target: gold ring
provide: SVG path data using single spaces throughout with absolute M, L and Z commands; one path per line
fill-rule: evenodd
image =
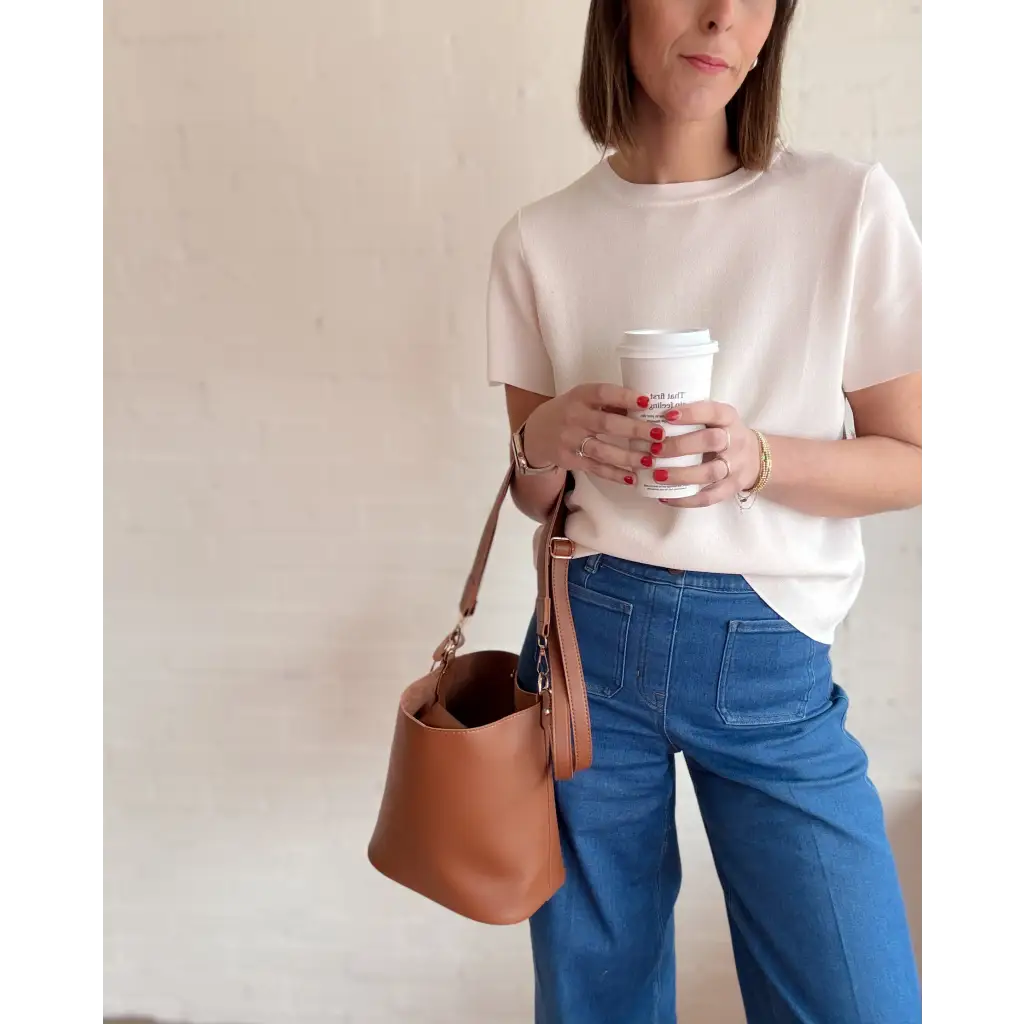
M 714 461 L 720 461 L 725 465 L 726 469 L 725 475 L 722 479 L 727 479 L 731 474 L 731 466 L 727 458 L 722 454 L 718 454 Z
M 585 446 L 589 441 L 597 439 L 595 435 L 587 435 L 581 442 L 575 454 L 581 458 L 588 457 L 585 452 Z
M 731 434 L 729 428 L 725 427 L 724 429 L 726 433 L 726 442 L 724 446 L 720 451 L 723 452 L 727 451 L 731 445 Z

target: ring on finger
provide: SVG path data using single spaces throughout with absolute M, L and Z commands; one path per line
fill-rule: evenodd
M 731 444 L 731 435 L 730 431 L 728 427 L 724 427 L 725 432 L 726 436 L 726 441 L 720 452 L 725 452 L 730 448 Z
M 722 454 L 718 454 L 713 461 L 717 461 L 723 463 L 726 471 L 724 475 L 721 479 L 727 479 L 731 474 L 731 466 L 727 458 Z
M 597 439 L 595 435 L 586 435 L 581 442 L 575 453 L 579 458 L 587 458 L 585 450 L 586 446 L 589 441 Z

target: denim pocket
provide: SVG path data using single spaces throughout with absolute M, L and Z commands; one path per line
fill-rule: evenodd
M 828 646 L 811 639 L 781 618 L 730 622 L 718 683 L 717 711 L 727 725 L 746 726 L 790 724 L 800 722 L 828 705 L 831 692 L 831 672 Z
M 628 631 L 632 608 L 630 603 L 571 582 L 569 586 L 570 600 L 587 690 L 592 695 L 611 698 L 622 689 Z

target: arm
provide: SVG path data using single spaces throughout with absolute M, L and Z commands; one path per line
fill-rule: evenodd
M 527 517 L 543 523 L 550 513 L 565 481 L 566 473 L 565 469 L 557 469 L 550 473 L 528 476 L 515 475 L 512 486 L 512 496 L 515 504 Z M 507 409 L 511 432 L 518 430 L 538 408 L 552 399 L 548 396 L 506 385 L 505 390 Z M 524 448 L 530 465 L 545 465 L 543 461 L 537 458 L 531 441 L 529 425 L 524 436 Z
M 839 518 L 860 517 L 887 511 L 915 507 L 921 503 L 922 420 L 921 373 L 915 373 L 848 394 L 857 436 L 850 440 L 826 441 L 768 436 L 773 458 L 772 476 L 762 496 L 810 515 Z
M 921 500 L 921 368 L 921 245 L 897 185 L 876 165 L 866 178 L 860 207 L 850 317 L 844 357 L 843 382 L 854 417 L 856 438 L 842 441 L 812 441 L 781 437 L 768 439 L 773 453 L 773 474 L 763 496 L 807 514 L 838 518 L 857 517 L 919 505 Z
M 515 477 L 512 489 L 514 502 L 527 516 L 541 522 L 547 518 L 562 488 L 567 471 L 582 473 L 625 486 L 633 486 L 636 471 L 645 457 L 644 452 L 630 450 L 629 441 L 651 438 L 651 424 L 626 416 L 626 408 L 646 407 L 647 397 L 613 384 L 590 383 L 578 386 L 553 398 L 506 385 L 506 396 L 510 425 L 516 431 L 525 421 L 524 448 L 529 465 L 539 467 L 553 465 L 559 468 L 542 474 Z M 578 451 L 585 444 L 585 455 L 581 457 Z M 617 438 L 622 444 L 610 443 Z
M 858 437 L 847 440 L 813 440 L 782 436 L 767 437 L 772 453 L 772 472 L 762 497 L 809 515 L 834 518 L 853 518 L 917 506 L 921 500 L 921 374 L 917 372 L 848 393 Z M 681 508 L 706 507 L 753 488 L 760 471 L 760 446 L 754 431 L 744 425 L 734 407 L 722 403 L 706 402 L 677 407 L 665 416 L 674 423 L 706 424 L 707 428 L 665 441 L 661 457 L 704 453 L 704 462 L 696 467 L 664 470 L 667 482 L 703 485 L 704 489 L 692 497 L 663 502 Z

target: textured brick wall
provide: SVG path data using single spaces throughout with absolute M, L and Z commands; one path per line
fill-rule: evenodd
M 187 1020 L 282 1024 L 528 1021 L 530 982 L 526 929 L 489 930 L 456 919 L 374 876 L 363 860 L 386 760 L 395 697 L 448 627 L 476 535 L 503 467 L 505 425 L 500 393 L 484 388 L 483 297 L 491 240 L 515 207 L 578 176 L 594 159 L 574 122 L 573 94 L 586 2 L 377 1 L 112 0 L 106 6 L 107 797 L 106 802 L 107 1010 Z M 809 2 L 797 30 L 787 89 L 787 127 L 795 144 L 885 160 L 918 214 L 920 165 L 920 5 L 877 0 Z M 856 704 L 850 720 L 873 756 L 914 898 L 919 747 L 919 519 L 907 514 L 869 524 L 872 565 L 864 598 L 839 642 L 836 661 Z M 681 987 L 693 1021 L 741 1020 L 711 865 L 688 793 L 680 802 L 687 880 L 680 917 Z M 530 601 L 529 526 L 509 510 L 470 640 L 477 646 L 518 645 Z

